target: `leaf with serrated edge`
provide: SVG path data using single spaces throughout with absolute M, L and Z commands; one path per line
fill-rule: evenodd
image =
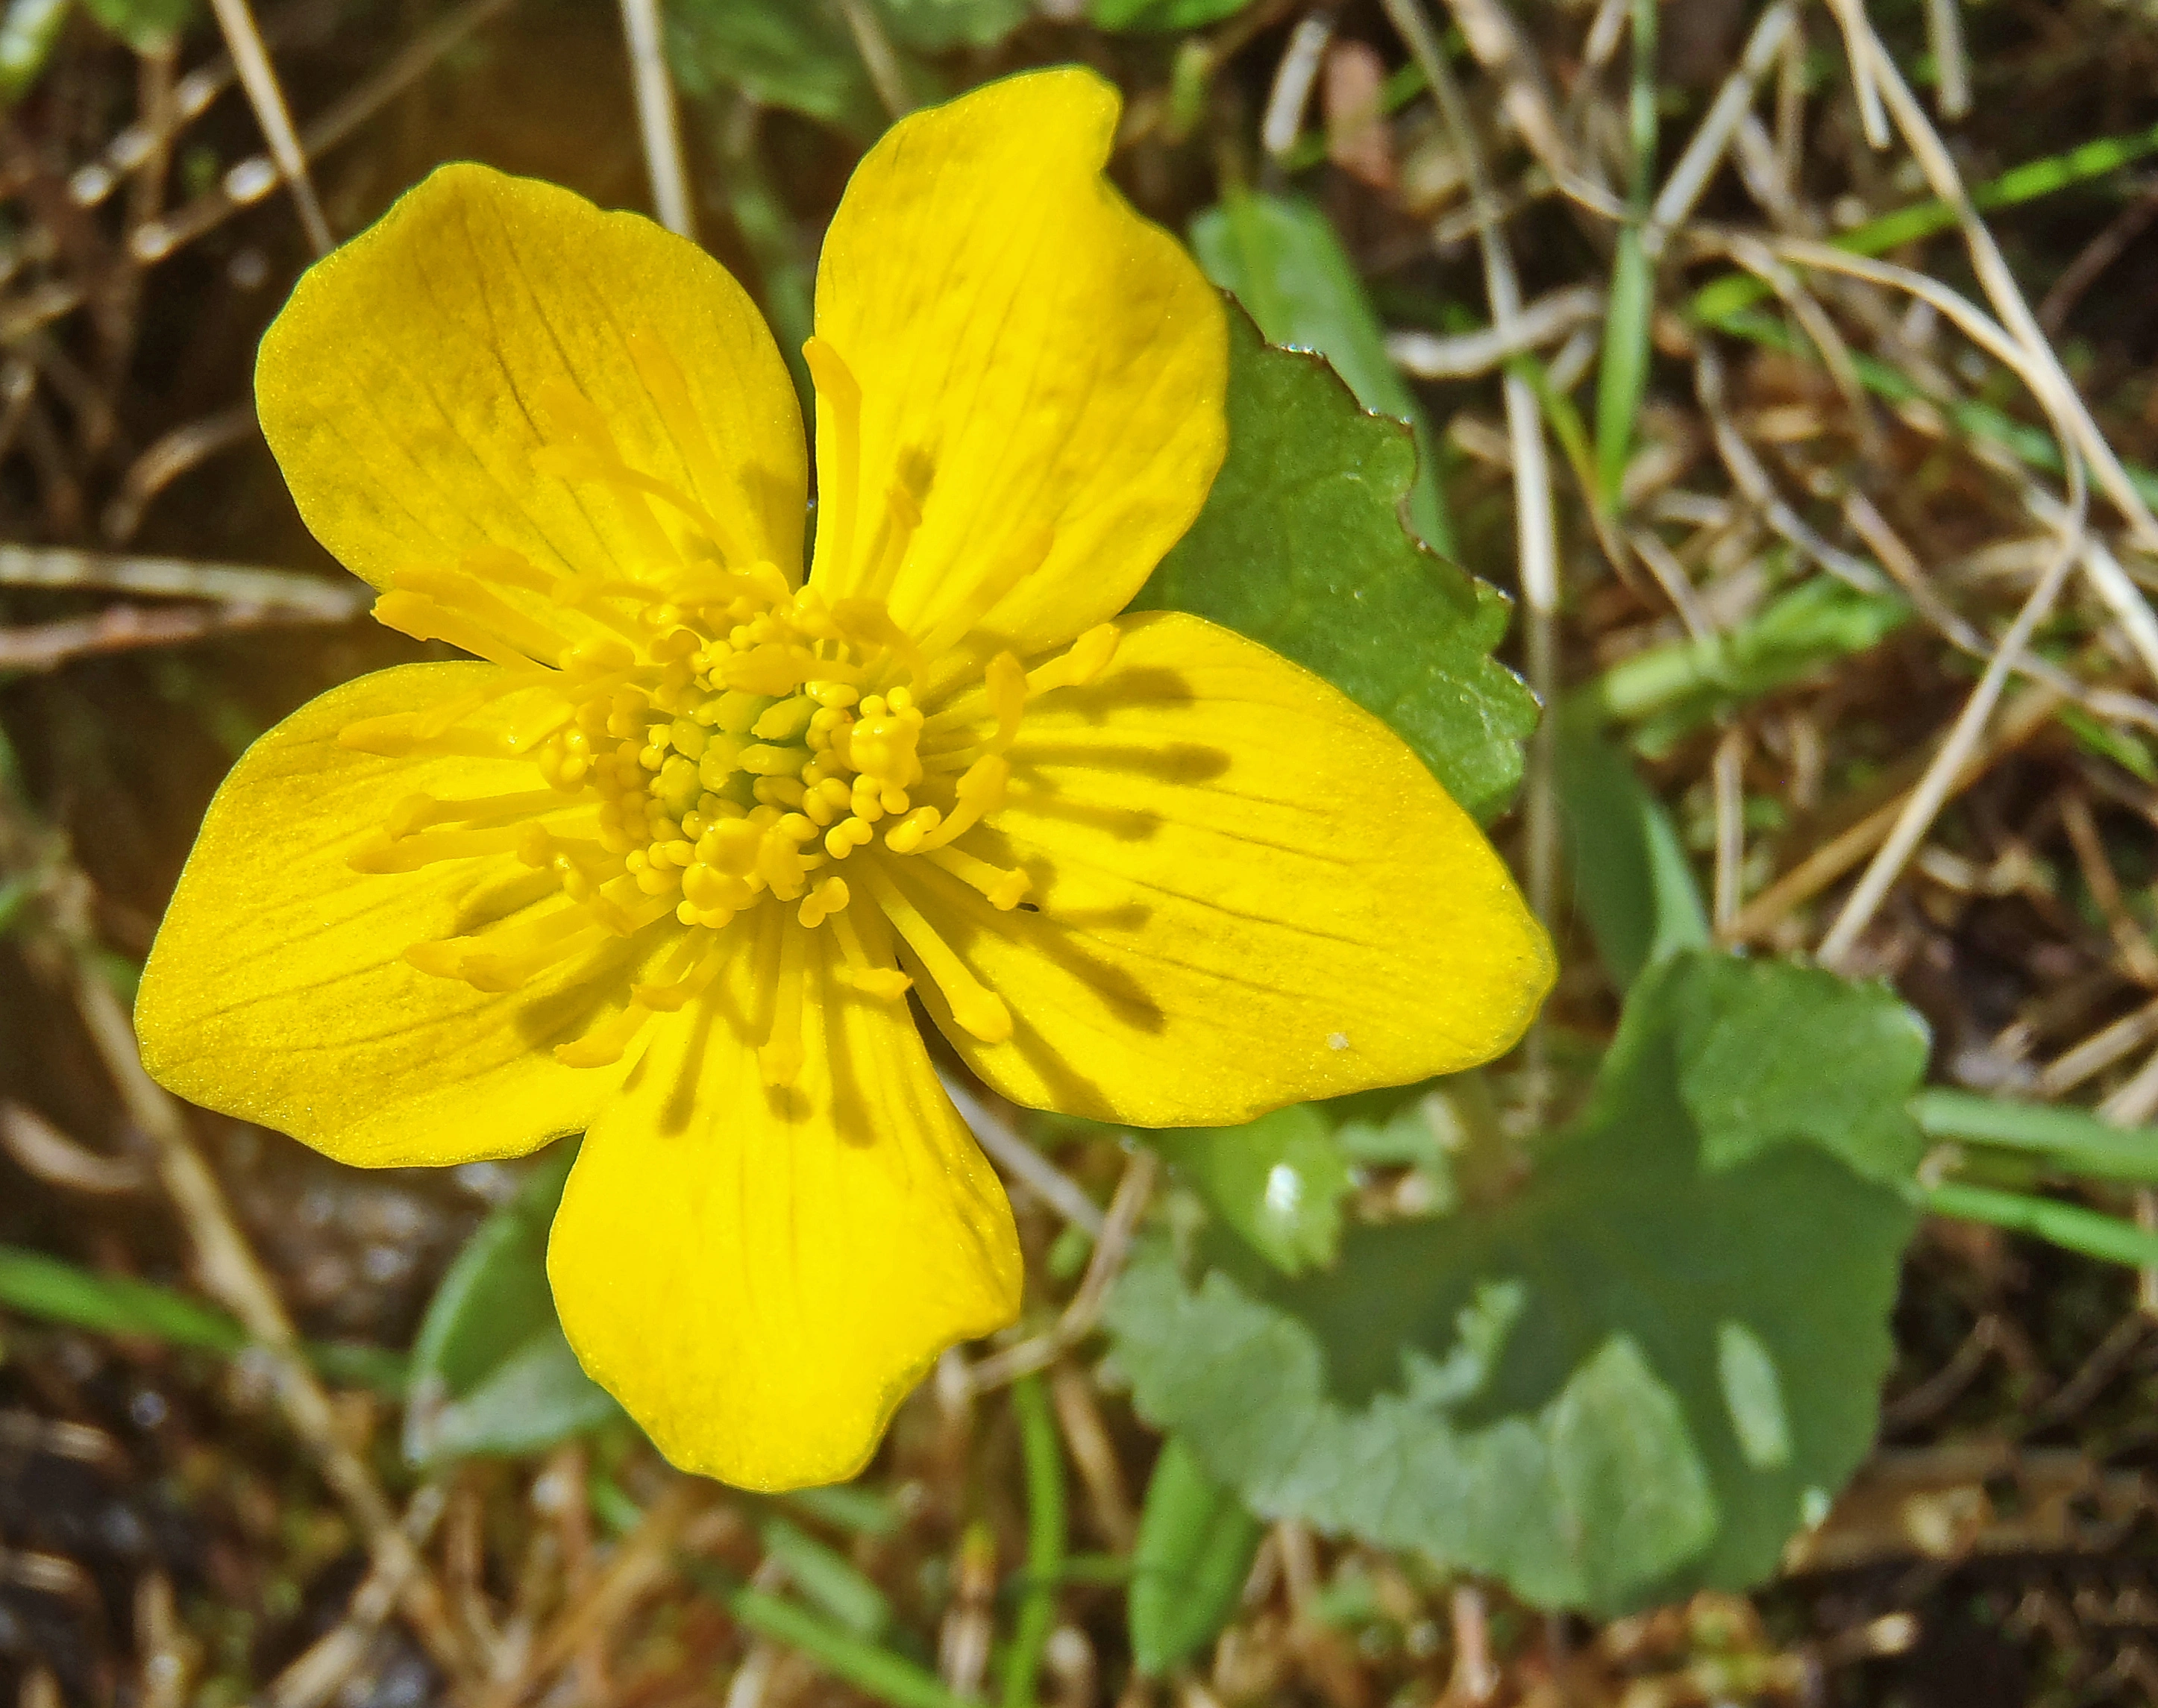
M 1384 330 L 1355 266 L 1324 212 L 1309 202 L 1231 187 L 1221 203 L 1193 216 L 1190 245 L 1211 281 L 1232 293 L 1273 345 L 1314 352 L 1326 359 L 1366 410 L 1409 423 L 1419 451 L 1419 467 L 1407 503 L 1413 532 L 1440 553 L 1453 549 L 1433 461 L 1433 436 L 1421 408 L 1386 350 Z
M 1528 1602 L 1612 1613 L 1711 1587 L 1741 1589 L 1773 1572 L 1787 1538 L 1843 1483 L 1871 1445 L 1901 1251 L 1914 1225 L 1905 1103 L 1923 1073 L 1924 1032 L 1887 992 L 1792 967 L 1691 952 L 1652 966 L 1635 988 L 1587 1111 L 1543 1147 L 1536 1175 L 1498 1209 L 1349 1231 L 1332 1269 L 1285 1278 L 1217 1226 L 1200 1234 L 1188 1281 L 1165 1239 L 1143 1245 L 1107 1303 L 1115 1357 L 1144 1416 L 1185 1438 L 1208 1470 L 1266 1516 L 1293 1517 L 1504 1579 Z M 1730 1064 L 1774 1058 L 1777 1037 L 1799 1038 L 1861 1088 L 1810 1109 L 1781 1066 L 1750 1102 L 1734 1102 Z
M 1415 477 L 1416 457 L 1407 427 L 1363 411 L 1341 379 L 1319 357 L 1265 346 L 1248 316 L 1231 303 L 1228 455 L 1200 515 L 1142 590 L 1133 608 L 1182 609 L 1243 634 L 1321 676 L 1395 729 L 1465 809 L 1485 823 L 1507 805 L 1522 773 L 1521 745 L 1536 724 L 1537 704 L 1521 681 L 1490 656 L 1505 629 L 1510 604 L 1503 595 L 1422 547 L 1402 526 L 1400 508 Z

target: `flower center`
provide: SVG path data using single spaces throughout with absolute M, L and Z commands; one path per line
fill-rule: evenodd
M 374 607 L 379 620 L 420 639 L 442 639 L 503 667 L 498 681 L 435 710 L 364 720 L 341 733 L 345 746 L 390 756 L 458 753 L 529 760 L 535 787 L 477 799 L 410 795 L 349 860 L 362 873 L 405 872 L 437 861 L 516 855 L 531 876 L 502 921 L 476 934 L 414 944 L 405 957 L 425 971 L 499 992 L 648 933 L 672 936 L 655 978 L 632 986 L 627 1008 L 555 1053 L 573 1066 L 616 1061 L 654 1013 L 679 1008 L 707 988 L 739 945 L 767 958 L 755 983 L 776 990 L 760 1051 L 767 1080 L 785 1084 L 799 1067 L 798 1006 L 808 933 L 830 931 L 839 981 L 870 996 L 895 1001 L 921 976 L 935 982 L 959 1024 L 988 1042 L 1009 1036 L 1011 1018 L 923 916 L 903 869 L 926 861 L 978 890 L 1001 911 L 1020 905 L 1031 880 L 961 844 L 1002 804 L 1021 717 L 1029 698 L 1089 680 L 1108 663 L 1118 636 L 1105 624 L 1030 673 L 1014 656 L 929 660 L 877 600 L 827 600 L 749 555 L 690 499 L 623 464 L 591 405 L 572 395 L 541 400 L 572 434 L 535 458 L 542 471 L 607 488 L 653 566 L 650 579 L 607 580 L 545 570 L 502 547 L 470 552 L 454 567 L 417 566 L 397 574 Z M 983 683 L 985 706 L 954 713 L 921 704 L 924 685 Z M 663 406 L 679 374 L 647 346 L 639 364 Z M 476 730 L 472 715 L 514 697 L 509 716 Z

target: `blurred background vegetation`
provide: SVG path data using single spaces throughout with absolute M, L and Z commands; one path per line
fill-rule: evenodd
M 1094 1318 L 1154 1172 L 1118 1135 L 979 1108 L 1014 1185 L 1044 1370 L 990 1392 L 947 1360 L 856 1487 L 771 1501 L 675 1478 L 603 1400 L 550 1378 L 532 1262 L 555 1168 L 357 1174 L 237 1122 L 175 1111 L 132 1065 L 123 1006 L 206 799 L 249 740 L 326 685 L 414 654 L 303 530 L 253 422 L 251 352 L 323 229 L 349 236 L 438 162 L 474 157 L 628 208 L 654 205 L 625 11 L 603 0 L 281 0 L 255 13 L 307 177 L 230 57 L 230 0 L 10 0 L 0 15 L 0 1693 L 49 1704 L 794 1703 L 1320 1704 L 2072 1703 L 2158 1700 L 2152 1457 L 2158 1446 L 2158 1263 L 2102 1230 L 2152 1225 L 2148 1159 L 2019 1198 L 2046 1170 L 1934 1153 L 1928 1180 L 1964 1169 L 1905 1254 L 1878 1447 L 1842 1499 L 1753 1594 L 1710 1589 L 1614 1618 L 1551 1613 L 1416 1553 L 1256 1520 L 1141 1422 Z M 1084 61 L 1125 91 L 1114 178 L 1282 343 L 1323 350 L 1366 407 L 1412 422 L 1422 454 L 1407 525 L 1520 603 L 1500 654 L 1556 708 L 1496 834 L 1562 940 L 1565 973 L 1543 1028 L 1454 1117 L 1522 1144 L 1582 1102 L 1627 985 L 1660 947 L 1713 937 L 1882 977 L 1928 1022 L 1936 1086 L 2145 1122 L 2158 1107 L 2158 14 L 2138 1 L 1792 0 L 664 0 L 643 99 L 672 95 L 694 235 L 752 287 L 789 353 L 807 336 L 818 239 L 860 152 L 894 115 L 1022 66 Z M 1243 1230 L 1290 1271 L 1337 1234 L 1510 1191 L 1451 1166 L 1444 1112 L 1384 1107 L 1268 1136 L 1334 1221 Z M 2054 605 L 2061 455 L 2044 404 L 2094 417 L 2088 533 Z M 1963 753 L 1941 751 L 2019 611 L 2032 653 Z M 1155 1218 L 1176 1217 L 1213 1164 L 1170 1143 Z M 1985 300 L 2014 338 L 1990 351 L 1957 336 L 1959 304 Z M 1916 122 L 1863 59 L 1873 30 L 1918 93 Z M 1955 230 L 1968 195 L 1998 240 L 1997 268 Z M 1904 847 L 1892 833 L 1916 789 L 1943 794 Z M 1834 1249 L 1848 1229 L 1796 1220 L 1794 1243 Z

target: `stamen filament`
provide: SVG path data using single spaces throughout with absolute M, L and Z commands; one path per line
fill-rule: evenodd
M 774 995 L 773 1016 L 766 1041 L 757 1051 L 761 1076 L 767 1086 L 778 1087 L 793 1085 L 805 1060 L 802 1035 L 802 1014 L 805 983 L 805 959 L 810 947 L 810 932 L 785 921 L 781 926 L 780 962 Z
M 881 914 L 872 910 L 853 910 L 831 916 L 829 925 L 843 956 L 843 965 L 834 971 L 838 981 L 876 999 L 890 1002 L 900 999 L 912 985 L 911 978 L 890 962 L 889 929 Z M 879 937 L 877 951 L 873 953 L 865 939 L 870 933 Z
M 624 339 L 627 351 L 697 486 L 710 493 L 725 490 L 728 483 L 693 400 L 683 369 L 664 342 L 643 330 L 632 330 Z M 724 561 L 731 565 L 746 564 L 752 555 L 746 541 L 720 517 L 711 516 L 706 526 Z
M 441 639 L 506 669 L 528 675 L 538 671 L 552 673 L 553 666 L 524 654 L 501 637 L 488 633 L 478 622 L 449 609 L 426 595 L 394 589 L 378 596 L 372 611 L 378 622 L 420 641 Z
M 591 1029 L 580 1039 L 555 1046 L 554 1054 L 557 1060 L 567 1066 L 581 1068 L 607 1066 L 617 1063 L 653 1017 L 653 1009 L 634 997 L 622 1013 Z
M 1011 911 L 1031 891 L 1032 880 L 1024 869 L 1003 869 L 956 848 L 935 848 L 927 851 L 928 860 L 980 892 L 999 911 Z
M 1004 1001 L 979 982 L 878 862 L 865 862 L 863 869 L 875 900 L 943 996 L 957 1023 L 975 1038 L 989 1045 L 1006 1042 L 1014 1031 L 1010 1014 Z
M 815 556 L 835 587 L 851 587 L 852 552 L 858 493 L 862 395 L 860 384 L 839 353 L 827 340 L 813 336 L 802 347 L 820 405 L 818 426 L 831 426 L 833 456 L 817 458 L 820 478 L 818 529 Z
M 1010 772 L 1009 761 L 1000 755 L 991 754 L 977 760 L 958 780 L 955 808 L 918 844 L 926 852 L 944 847 L 1002 806 Z

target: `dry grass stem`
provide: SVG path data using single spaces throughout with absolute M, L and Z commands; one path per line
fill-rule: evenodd
M 1020 1377 L 1048 1367 L 1094 1329 L 1109 1287 L 1120 1270 L 1152 1191 L 1159 1165 L 1154 1153 L 1142 1146 L 1133 1148 L 1079 1287 L 1051 1331 L 987 1356 L 972 1365 L 968 1374 L 973 1391 L 978 1394 L 1001 1386 Z
M 680 236 L 694 237 L 694 227 L 672 79 L 666 63 L 658 0 L 621 0 L 640 137 L 656 214 L 663 225 Z
M 289 186 L 306 235 L 318 255 L 328 253 L 335 243 L 314 189 L 301 143 L 295 132 L 283 94 L 248 0 L 211 0 L 212 8 L 280 174 Z

